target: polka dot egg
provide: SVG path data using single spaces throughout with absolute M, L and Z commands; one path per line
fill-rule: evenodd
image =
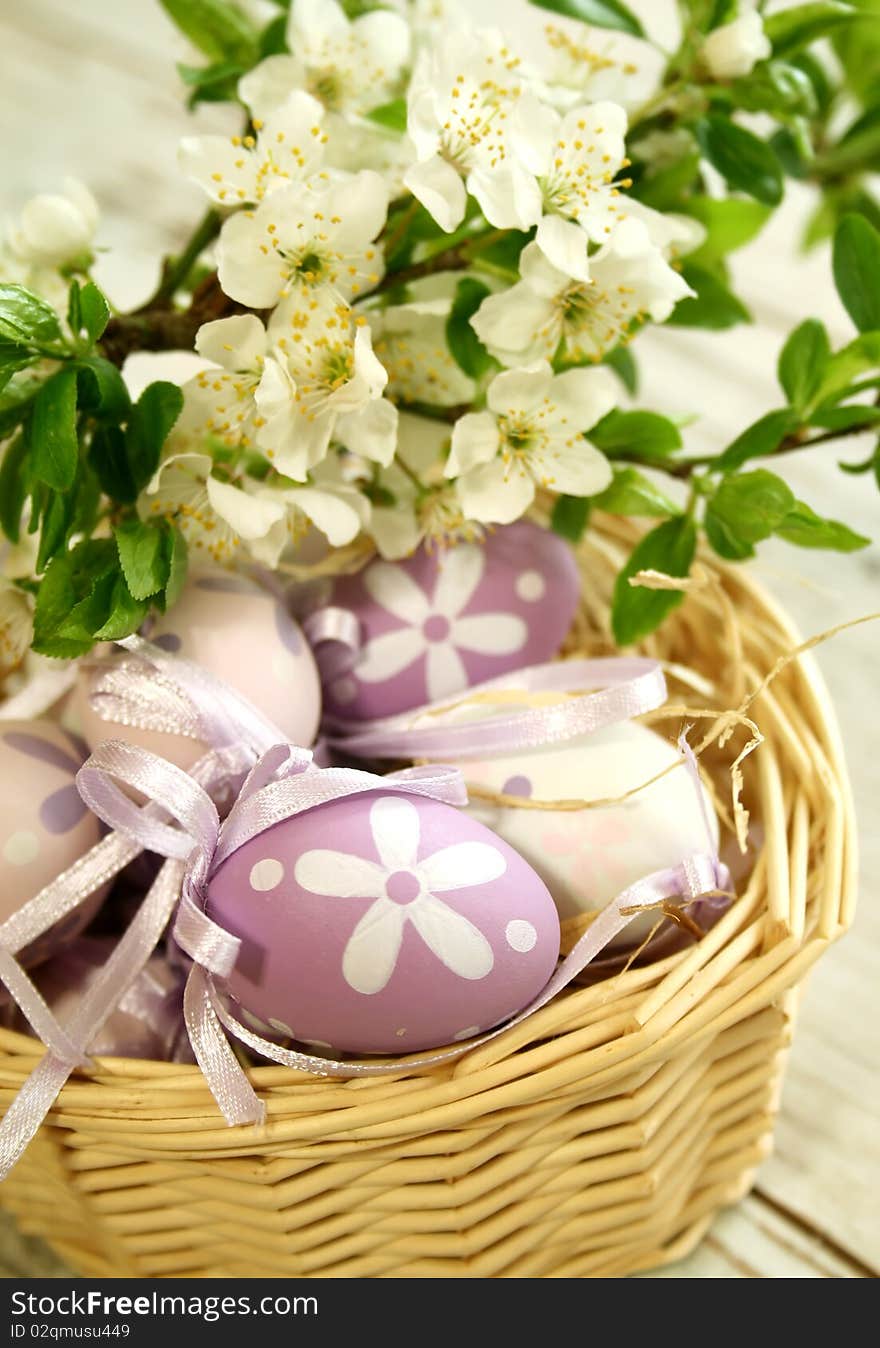
M 242 941 L 241 952 L 226 987 L 244 1020 L 326 1051 L 403 1054 L 466 1039 L 511 1017 L 541 990 L 554 969 L 559 949 L 559 922 L 550 894 L 536 873 L 504 840 L 451 806 L 413 795 L 382 791 L 336 800 L 276 824 L 249 841 L 220 865 L 208 889 L 208 914 Z
M 355 669 L 333 681 L 325 691 L 326 706 L 335 714 L 357 720 L 393 714 L 461 692 L 468 687 L 507 672 L 550 659 L 558 651 L 570 627 L 578 603 L 579 581 L 571 550 L 561 538 L 524 519 L 490 534 L 483 543 L 463 543 L 448 549 L 420 547 L 406 562 L 374 561 L 359 574 L 336 581 L 331 603 L 353 612 L 359 621 L 362 646 Z
M 0 922 L 7 919 L 100 841 L 100 823 L 80 799 L 74 780 L 86 754 L 76 741 L 59 727 L 48 721 L 0 722 Z M 21 958 L 29 965 L 40 960 L 87 924 L 107 892 L 102 889 L 22 952 Z
M 524 800 L 524 807 L 499 805 L 472 795 L 467 813 L 493 829 L 525 857 L 546 882 L 563 920 L 604 906 L 628 886 L 649 873 L 674 865 L 693 852 L 703 852 L 718 841 L 718 822 L 707 792 L 702 792 L 709 825 L 707 829 L 696 787 L 675 745 L 641 724 L 625 722 L 570 741 L 505 757 L 462 763 L 461 768 L 467 782 Z M 619 797 L 672 766 L 664 776 L 623 802 L 577 811 L 530 810 L 525 802 L 568 799 L 601 800 Z M 617 947 L 645 939 L 657 923 L 657 914 L 646 913 L 635 918 L 613 941 Z
M 222 678 L 254 704 L 291 742 L 308 747 L 314 740 L 320 717 L 320 682 L 309 645 L 282 603 L 273 595 L 247 578 L 222 571 L 195 571 L 190 577 L 179 601 L 148 630 L 149 639 L 164 650 L 195 662 Z M 205 746 L 191 739 L 112 723 L 103 719 L 90 705 L 89 694 L 97 675 L 86 668 L 79 675 L 74 714 L 90 747 L 110 738 L 121 738 L 164 756 L 181 767 L 189 768 L 205 750 Z

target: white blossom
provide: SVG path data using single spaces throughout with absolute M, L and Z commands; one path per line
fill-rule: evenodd
M 393 460 L 374 474 L 374 497 L 367 530 L 384 559 L 395 560 L 410 555 L 425 536 L 441 541 L 457 535 L 465 523 L 453 486 L 444 481 L 444 467 L 450 440 L 450 427 L 442 421 L 401 411 L 398 421 L 396 454 Z
M 494 30 L 471 31 L 450 29 L 439 34 L 432 48 L 419 55 L 409 89 L 407 129 L 418 159 L 405 175 L 405 184 L 446 232 L 455 229 L 464 217 L 467 191 L 476 198 L 490 225 L 526 229 L 536 223 L 540 213 L 540 195 L 533 176 L 510 148 L 511 115 L 525 87 L 519 70 L 520 62 Z
M 305 92 L 296 91 L 264 120 L 255 120 L 256 135 L 224 137 L 216 135 L 183 138 L 178 156 L 181 169 L 197 182 L 215 202 L 226 207 L 261 202 L 266 195 L 292 182 L 305 180 L 318 173 L 322 165 L 328 136 L 322 125 L 324 110 L 320 103 Z
M 619 35 L 598 32 L 583 25 L 565 28 L 549 22 L 543 32 L 549 55 L 549 68 L 542 85 L 542 96 L 562 110 L 586 101 L 597 102 L 607 100 L 629 107 L 646 100 L 657 73 L 651 69 L 653 52 L 647 44 L 630 41 L 623 46 Z M 634 48 L 641 58 L 638 64 L 631 56 Z
M 28 201 L 23 208 L 18 223 L 9 230 L 9 242 L 13 252 L 24 262 L 37 267 L 56 268 L 80 262 L 90 257 L 99 216 L 97 204 L 88 189 L 79 181 L 70 177 L 65 179 L 62 193 L 37 195 Z
M 256 209 L 238 212 L 225 221 L 218 244 L 218 275 L 223 291 L 233 299 L 254 308 L 270 308 L 289 295 L 331 287 L 341 299 L 348 300 L 379 284 L 383 269 L 382 250 L 374 242 L 385 222 L 388 198 L 386 185 L 379 174 L 366 170 L 351 177 L 313 188 L 305 184 L 291 184 L 267 196 Z
M 446 340 L 446 322 L 450 308 L 450 300 L 440 298 L 409 303 L 369 312 L 375 352 L 388 373 L 388 396 L 405 402 L 449 406 L 472 401 L 475 391 L 474 382 L 461 369 L 452 356 Z
M 349 21 L 338 0 L 292 0 L 287 27 L 287 40 L 291 55 L 269 56 L 240 81 L 239 92 L 244 102 L 260 117 L 266 117 L 295 89 L 304 89 L 315 97 L 329 110 L 345 114 L 362 114 L 393 99 L 410 54 L 410 31 L 408 23 L 398 15 L 379 8 Z
M 715 29 L 705 38 L 700 51 L 701 60 L 709 74 L 716 80 L 724 81 L 749 75 L 756 63 L 770 56 L 772 49 L 771 44 L 764 31 L 762 16 L 756 12 L 747 12 L 729 23 Z
M 572 361 L 595 360 L 629 336 L 633 325 L 649 318 L 658 323 L 667 319 L 677 301 L 692 292 L 679 273 L 669 266 L 640 220 L 626 218 L 617 226 L 609 240 L 589 261 L 589 281 L 574 280 L 553 265 L 535 242 L 527 245 L 520 257 L 521 282 L 486 298 L 470 322 L 483 343 L 505 366 L 522 365 L 543 358 L 550 360 L 562 343 L 564 355 Z
M 269 324 L 269 339 L 282 358 L 254 395 L 259 414 L 267 420 L 260 441 L 273 444 L 265 451 L 275 467 L 284 474 L 299 480 L 326 455 L 332 437 L 358 455 L 387 464 L 393 458 L 397 427 L 397 409 L 382 396 L 387 383 L 387 373 L 373 352 L 367 319 L 325 295 L 293 297 L 277 309 Z
M 487 523 L 509 523 L 522 515 L 532 502 L 537 486 L 572 495 L 587 496 L 601 492 L 611 481 L 611 469 L 605 457 L 585 439 L 583 434 L 614 407 L 617 395 L 613 375 L 606 369 L 573 369 L 554 376 L 550 364 L 543 361 L 528 368 L 502 372 L 494 378 L 487 392 L 487 411 L 464 414 L 453 427 L 451 452 L 445 473 L 454 478 L 465 517 Z
M 174 520 L 183 534 L 196 560 L 202 559 L 228 566 L 248 556 L 268 567 L 275 567 L 289 540 L 286 505 L 280 500 L 259 496 L 256 483 L 247 491 L 241 481 L 227 481 L 214 472 L 214 461 L 209 454 L 191 451 L 170 454 L 162 463 L 138 502 L 142 517 L 161 516 Z
M 621 216 L 621 189 L 614 184 L 620 170 L 628 164 L 625 154 L 626 113 L 619 105 L 609 102 L 575 107 L 562 116 L 530 94 L 520 100 L 515 119 L 514 140 L 518 154 L 537 179 L 541 195 L 543 212 L 535 238 L 552 263 L 571 277 L 585 281 L 589 280 L 588 243 L 604 243 Z

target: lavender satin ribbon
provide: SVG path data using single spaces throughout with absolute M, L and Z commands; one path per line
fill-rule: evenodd
M 664 675 L 658 661 L 637 657 L 612 657 L 551 662 L 515 671 L 467 689 L 459 695 L 392 716 L 359 722 L 331 716 L 325 717 L 324 732 L 328 743 L 353 757 L 461 759 L 513 753 L 571 739 L 642 714 L 663 705 L 667 695 Z M 495 709 L 482 716 L 468 700 L 496 693 L 528 695 L 538 692 L 572 694 L 548 706 L 522 706 L 513 711 Z

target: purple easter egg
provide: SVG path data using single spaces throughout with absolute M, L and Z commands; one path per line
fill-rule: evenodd
M 579 576 L 570 548 L 561 538 L 524 519 L 491 534 L 483 543 L 462 543 L 447 550 L 421 547 L 405 562 L 374 561 L 358 574 L 336 581 L 331 604 L 351 611 L 359 620 L 363 646 L 354 669 L 333 681 L 324 694 L 328 711 L 355 720 L 386 716 L 453 695 L 480 682 L 554 657 L 571 626 L 579 595 Z
M 100 823 L 85 806 L 76 789 L 74 778 L 87 754 L 82 745 L 53 722 L 46 721 L 0 722 L 0 922 L 11 916 L 100 840 Z M 95 913 L 106 892 L 106 885 L 20 953 L 21 961 L 29 965 L 37 963 L 82 929 Z
M 208 885 L 208 914 L 242 941 L 238 962 L 225 987 L 245 1020 L 327 1051 L 402 1055 L 470 1038 L 514 1015 L 542 989 L 554 969 L 559 950 L 559 922 L 551 896 L 539 877 L 517 852 L 485 827 L 447 804 L 391 790 L 338 799 L 276 824 L 249 841 L 222 863 Z

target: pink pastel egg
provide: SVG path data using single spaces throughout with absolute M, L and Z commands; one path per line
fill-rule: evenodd
M 374 561 L 359 574 L 336 581 L 331 604 L 351 611 L 359 619 L 362 648 L 355 669 L 334 680 L 324 693 L 328 711 L 357 720 L 394 714 L 457 693 L 480 682 L 554 657 L 571 626 L 579 596 L 579 579 L 570 548 L 561 538 L 524 519 L 490 534 L 483 543 L 463 543 L 445 550 L 422 547 L 402 562 Z
M 94 846 L 101 837 L 99 822 L 79 797 L 74 778 L 87 755 L 81 745 L 57 725 L 48 721 L 0 721 L 0 920 L 7 919 Z M 96 912 L 107 890 L 104 886 L 74 912 L 68 915 L 21 952 L 20 959 L 29 965 L 38 962 L 82 929 Z
M 718 820 L 707 792 L 701 788 L 702 801 L 675 745 L 645 726 L 628 721 L 564 743 L 460 764 L 467 781 L 506 795 L 537 801 L 580 799 L 588 801 L 614 800 L 670 768 L 666 774 L 622 802 L 576 811 L 552 811 L 500 805 L 472 796 L 467 812 L 502 836 L 526 858 L 548 885 L 563 919 L 604 907 L 624 889 L 651 872 L 675 865 L 693 852 L 705 852 L 719 842 Z M 658 923 L 656 913 L 644 913 L 635 918 L 612 943 L 619 947 L 645 938 Z
M 167 651 L 197 663 L 224 680 L 253 703 L 291 742 L 308 747 L 315 739 L 321 711 L 320 683 L 313 655 L 301 631 L 281 602 L 272 594 L 247 578 L 222 571 L 193 572 L 178 603 L 148 629 L 150 640 Z M 106 738 L 121 738 L 155 752 L 188 770 L 207 747 L 193 739 L 117 724 L 104 719 L 90 706 L 89 695 L 96 674 L 84 668 L 78 678 L 75 713 L 83 734 L 91 749 Z
M 208 913 L 242 941 L 241 952 L 226 988 L 246 1019 L 325 1050 L 389 1054 L 408 1053 L 468 1038 L 511 1017 L 541 991 L 556 964 L 559 947 L 559 922 L 551 897 L 533 869 L 502 839 L 449 805 L 391 790 L 339 799 L 276 824 L 248 842 L 221 864 L 208 887 Z

